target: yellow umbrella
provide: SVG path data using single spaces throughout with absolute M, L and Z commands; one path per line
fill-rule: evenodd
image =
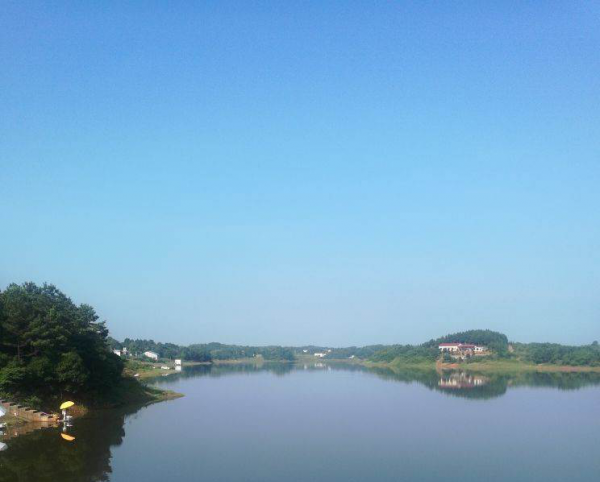
M 64 433 L 62 433 L 60 434 L 63 439 L 70 442 L 75 440 L 75 437 L 69 435 Z
M 63 410 L 71 407 L 75 405 L 75 403 L 71 401 L 67 401 L 60 405 L 60 409 Z

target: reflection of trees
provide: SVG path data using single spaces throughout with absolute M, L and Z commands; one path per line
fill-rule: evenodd
M 291 363 L 283 362 L 268 362 L 266 363 L 233 363 L 198 365 L 185 367 L 181 372 L 172 373 L 164 377 L 158 377 L 151 380 L 151 383 L 156 385 L 169 384 L 174 380 L 201 377 L 214 377 L 216 378 L 224 376 L 245 374 L 249 375 L 257 373 L 266 372 L 281 376 L 288 374 L 297 369 L 297 366 Z
M 29 434 L 7 440 L 8 449 L 0 453 L 0 482 L 90 482 L 107 481 L 111 472 L 111 447 L 120 445 L 125 434 L 124 427 L 125 417 L 138 409 L 130 409 L 125 411 L 112 411 L 100 412 L 93 418 L 77 420 L 68 433 L 76 438 L 74 442 L 68 442 L 62 439 L 58 428 L 42 429 Z
M 302 364 L 279 363 L 247 364 L 218 364 L 187 367 L 180 373 L 156 380 L 157 384 L 168 383 L 177 378 L 211 377 L 268 372 L 281 376 L 300 370 L 309 371 L 317 371 L 327 369 L 349 371 L 358 371 L 371 373 L 382 379 L 404 383 L 419 383 L 430 389 L 452 396 L 473 399 L 490 399 L 504 395 L 509 387 L 521 386 L 554 388 L 562 390 L 570 390 L 592 385 L 600 385 L 600 373 L 588 372 L 571 373 L 557 372 L 532 372 L 493 374 L 488 373 L 482 374 L 466 371 L 445 371 L 441 373 L 433 369 L 367 367 L 357 364 L 329 362 L 317 362 Z
M 440 373 L 435 370 L 413 369 L 399 369 L 377 368 L 369 370 L 374 372 L 381 378 L 406 383 L 419 383 L 430 389 L 452 396 L 474 399 L 488 399 L 498 397 L 502 395 L 506 392 L 508 385 L 507 381 L 496 377 L 486 375 L 485 377 L 479 375 L 469 374 L 462 372 L 448 372 Z
M 510 378 L 509 383 L 513 386 L 523 386 L 545 388 L 555 388 L 561 390 L 577 390 L 587 386 L 600 385 L 600 373 L 594 372 L 527 372 L 516 375 Z
M 111 472 L 111 447 L 120 445 L 125 435 L 124 422 L 127 416 L 136 412 L 137 408 L 130 410 L 98 412 L 95 418 L 77 420 L 69 433 L 77 438 L 71 444 L 61 438 L 59 429 L 49 428 L 7 440 L 8 449 L 0 453 L 0 482 L 99 482 L 109 480 Z M 501 396 L 511 387 L 522 386 L 574 390 L 593 385 L 600 385 L 600 374 L 591 372 L 569 373 L 530 372 L 507 374 L 477 374 L 462 372 L 438 372 L 434 370 L 410 369 L 369 368 L 357 364 L 335 363 L 294 364 L 286 363 L 266 363 L 262 364 L 222 364 L 188 367 L 179 373 L 157 380 L 157 383 L 168 383 L 177 378 L 218 377 L 243 374 L 249 375 L 267 372 L 277 376 L 284 376 L 295 371 L 312 371 L 335 370 L 368 372 L 384 380 L 400 383 L 418 383 L 430 389 L 451 396 L 483 400 Z
M 562 390 L 573 390 L 594 385 L 600 385 L 600 373 L 588 372 L 569 373 L 553 372 L 528 372 L 504 374 L 482 374 L 459 372 L 445 372 L 441 374 L 434 370 L 373 368 L 375 369 L 366 369 L 385 379 L 407 383 L 418 382 L 433 390 L 440 391 L 451 396 L 475 399 L 489 399 L 504 395 L 509 387 L 516 387 L 521 386 L 551 388 Z M 457 383 L 453 383 L 453 376 Z
M 377 368 L 369 369 L 360 367 L 376 374 L 381 378 L 407 383 L 420 383 L 433 390 L 442 392 L 450 396 L 454 396 L 473 399 L 487 399 L 494 398 L 504 395 L 509 387 L 525 386 L 529 387 L 552 388 L 563 390 L 574 390 L 594 385 L 600 385 L 600 373 L 588 372 L 569 373 L 553 372 L 532 372 L 493 374 L 488 373 L 482 374 L 459 372 L 445 372 L 441 374 L 434 370 Z M 451 380 L 453 376 L 457 378 L 459 383 L 444 383 L 443 380 Z

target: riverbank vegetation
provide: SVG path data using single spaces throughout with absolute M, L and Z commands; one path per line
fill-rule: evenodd
M 485 371 L 570 371 L 577 370 L 581 371 L 600 370 L 600 348 L 597 341 L 589 345 L 573 346 L 545 343 L 519 343 L 509 342 L 506 335 L 488 330 L 471 330 L 447 335 L 420 345 L 394 345 L 376 352 L 366 360 L 372 363 L 397 366 L 437 364 L 438 368 L 460 368 Z M 457 359 L 448 353 L 441 354 L 438 347 L 442 343 L 461 343 L 482 346 L 487 349 L 483 356 L 467 356 Z
M 375 345 L 359 348 L 355 347 L 334 349 L 311 347 L 311 350 L 324 353 L 323 360 L 351 360 L 368 364 L 372 366 L 385 366 L 430 368 L 435 365 L 439 368 L 455 369 L 460 368 L 485 371 L 600 371 L 600 348 L 597 341 L 588 345 L 574 346 L 546 343 L 522 343 L 510 342 L 505 334 L 488 330 L 470 330 L 446 335 L 419 345 Z M 458 358 L 449 353 L 440 354 L 439 345 L 443 343 L 457 343 L 470 344 L 485 347 L 485 353 L 465 356 Z
M 155 399 L 158 395 L 134 380 L 123 376 L 124 362 L 120 357 L 112 353 L 108 344 L 108 331 L 104 323 L 99 321 L 95 310 L 87 304 L 77 305 L 53 285 L 47 284 L 40 286 L 33 283 L 25 283 L 21 285 L 12 284 L 0 293 L 0 396 L 37 409 L 56 411 L 58 404 L 65 399 L 73 399 L 88 406 L 113 406 L 128 403 L 143 403 Z

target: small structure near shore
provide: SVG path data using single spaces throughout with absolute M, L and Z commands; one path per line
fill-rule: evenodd
M 144 356 L 148 358 L 152 359 L 156 361 L 158 360 L 158 354 L 152 351 L 146 351 L 145 353 L 144 351 Z

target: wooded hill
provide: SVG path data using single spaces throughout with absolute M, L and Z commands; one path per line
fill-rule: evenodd
M 39 286 L 33 283 L 25 283 L 21 285 L 11 284 L 4 291 L 0 291 L 0 396 L 19 401 L 34 408 L 53 407 L 64 398 L 74 397 L 78 400 L 84 400 L 91 404 L 100 404 L 112 401 L 120 389 L 121 376 L 124 365 L 123 361 L 111 352 L 107 343 L 108 331 L 104 323 L 100 322 L 93 308 L 87 304 L 76 305 L 64 294 L 53 285 L 46 284 Z

